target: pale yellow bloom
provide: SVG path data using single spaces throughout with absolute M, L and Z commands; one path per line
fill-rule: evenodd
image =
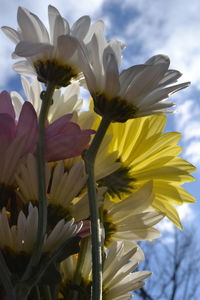
M 133 182 L 129 181 L 129 190 L 132 191 L 139 189 L 142 185 L 150 180 L 153 180 L 153 190 L 155 197 L 152 204 L 155 208 L 163 213 L 179 227 L 181 227 L 180 220 L 175 205 L 180 205 L 184 203 L 190 203 L 195 202 L 194 197 L 187 192 L 181 185 L 186 182 L 190 182 L 195 179 L 189 174 L 194 171 L 195 167 L 177 155 L 181 153 L 181 147 L 177 145 L 181 137 L 180 133 L 174 132 L 163 133 L 166 123 L 166 117 L 162 115 L 157 116 L 146 117 L 128 121 L 124 124 L 111 123 L 109 134 L 112 134 L 112 139 L 108 149 L 109 152 L 114 151 L 118 151 L 118 158 L 122 164 L 122 168 L 128 168 L 127 177 Z M 112 201 L 119 201 L 120 199 L 124 199 L 125 195 L 121 194 L 120 197 L 114 197 Z
M 33 250 L 36 239 L 37 234 L 38 218 L 38 209 L 30 204 L 28 208 L 28 213 L 27 218 L 21 210 L 17 220 L 17 224 L 10 226 L 9 223 L 9 217 L 6 212 L 4 207 L 0 213 L 0 249 L 7 251 L 12 251 L 16 254 L 25 253 L 30 254 Z M 42 251 L 44 253 L 53 253 L 66 241 L 77 234 L 81 230 L 82 222 L 74 225 L 74 219 L 67 223 L 63 220 L 60 220 L 53 229 L 48 235 L 46 235 Z
M 144 259 L 144 256 L 142 251 L 138 245 L 131 242 L 118 241 L 112 244 L 106 253 L 103 266 L 103 291 L 102 300 L 125 300 L 131 299 L 132 295 L 131 292 L 142 287 L 144 284 L 143 280 L 151 275 L 151 272 L 147 271 L 135 271 L 138 265 L 138 263 Z M 73 287 L 73 281 L 76 268 L 77 264 L 77 256 L 71 256 L 64 261 L 61 266 L 62 272 L 64 277 L 63 282 L 61 289 L 64 299 L 65 299 L 64 295 L 68 293 L 71 283 Z M 91 277 L 91 245 L 89 241 L 86 248 L 84 263 L 80 271 L 82 292 L 86 295 L 90 295 Z

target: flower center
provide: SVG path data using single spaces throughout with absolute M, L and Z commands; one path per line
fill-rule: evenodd
M 103 213 L 103 222 L 105 233 L 105 241 L 104 243 L 106 247 L 110 242 L 112 239 L 112 237 L 116 231 L 116 226 L 112 221 L 112 219 L 108 214 L 106 210 L 104 210 Z
M 125 122 L 129 119 L 135 118 L 135 114 L 138 110 L 138 108 L 126 100 L 119 97 L 115 97 L 111 99 L 109 99 L 103 94 L 99 94 L 97 93 L 92 95 L 94 103 L 94 109 L 97 114 L 108 117 L 111 121 L 116 122 L 120 122 L 124 123 Z
M 133 188 L 133 183 L 135 180 L 130 174 L 130 168 L 126 167 L 127 166 L 122 166 L 117 170 L 107 176 L 103 178 L 98 181 L 98 185 L 101 187 L 102 186 L 106 186 L 107 188 L 107 193 L 113 197 L 116 196 L 120 199 L 121 199 L 121 194 L 123 193 L 127 194 L 131 192 Z M 117 160 L 120 161 L 120 159 Z
M 73 218 L 72 217 L 67 209 L 64 209 L 62 206 L 53 204 L 49 204 L 48 207 L 48 222 L 49 230 L 52 230 L 61 219 L 65 219 L 65 221 L 69 221 Z
M 8 266 L 10 270 L 13 275 L 13 278 L 16 277 L 16 279 L 21 277 L 22 276 L 29 261 L 30 257 L 31 256 L 27 253 L 22 251 L 18 253 L 17 253 L 9 248 L 7 247 L 5 247 L 2 251 L 3 255 Z
M 61 294 L 63 295 L 59 298 L 65 300 L 71 300 L 72 298 L 72 293 L 76 291 L 77 292 L 77 296 L 76 298 L 77 300 L 81 300 L 90 299 L 91 289 L 91 282 L 85 282 L 84 278 L 83 280 L 82 278 L 81 281 L 78 285 L 76 284 L 71 280 L 67 281 L 66 283 L 62 285 L 61 290 Z
M 56 88 L 64 87 L 70 84 L 71 83 L 71 79 L 77 76 L 78 72 L 76 70 L 69 66 L 61 63 L 54 59 L 54 60 L 47 59 L 45 60 L 37 60 L 34 64 L 35 69 L 37 73 L 38 79 L 40 81 L 44 83 L 50 82 L 54 82 L 56 86 Z
M 6 207 L 7 207 L 9 200 L 14 198 L 15 196 L 15 191 L 13 187 L 11 186 L 9 186 L 4 184 L 0 184 L 0 209 L 5 206 Z

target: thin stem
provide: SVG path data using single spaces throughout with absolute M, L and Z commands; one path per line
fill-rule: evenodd
M 94 165 L 96 156 L 101 143 L 106 132 L 110 124 L 110 120 L 104 117 L 103 117 L 100 124 L 98 129 L 89 149 L 85 152 L 84 156 L 85 164 L 86 171 L 88 175 L 88 179 L 87 183 L 88 189 L 88 196 L 89 202 L 90 212 L 92 239 L 92 295 L 91 300 L 102 300 L 102 261 L 101 246 L 100 225 L 99 212 L 96 193 L 96 187 L 94 169 Z
M 38 207 L 39 205 L 38 212 L 39 210 L 38 224 L 37 237 L 35 247 L 31 258 L 24 274 L 22 280 L 26 280 L 30 278 L 33 268 L 36 267 L 41 257 L 43 244 L 46 232 L 47 222 L 47 205 L 46 192 L 45 169 L 45 125 L 47 118 L 49 109 L 52 102 L 52 98 L 55 88 L 55 84 L 51 83 L 47 83 L 47 88 L 45 92 L 43 92 L 42 103 L 39 118 L 39 134 L 37 151 L 38 175 L 38 184 L 39 196 Z
M 83 265 L 85 261 L 87 252 L 88 244 L 90 240 L 90 238 L 86 238 L 81 241 L 80 250 L 78 257 L 78 259 L 75 274 L 73 280 L 73 284 L 78 285 L 80 285 L 81 281 L 81 271 L 83 267 Z M 79 292 L 74 290 L 73 292 L 72 290 L 72 300 L 77 300 Z
M 88 245 L 90 238 L 86 238 L 81 241 L 80 250 L 78 257 L 78 258 L 75 274 L 73 280 L 74 283 L 79 284 L 80 284 L 81 279 L 81 275 L 80 272 L 82 269 L 86 256 Z

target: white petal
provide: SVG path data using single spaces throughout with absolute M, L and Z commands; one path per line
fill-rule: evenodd
M 20 74 L 31 76 L 34 75 L 36 76 L 35 70 L 32 65 L 33 64 L 28 63 L 30 62 L 25 60 L 24 61 L 20 61 L 16 63 L 13 65 L 13 69 Z
M 155 90 L 151 93 L 149 94 L 145 97 L 137 100 L 137 105 L 139 108 L 143 106 L 149 106 L 155 103 L 167 98 L 172 94 L 176 92 L 189 86 L 190 84 L 190 82 L 184 82 L 186 83 L 179 84 L 172 86 L 164 88 L 160 88 Z
M 38 43 L 34 43 L 27 41 L 23 41 L 19 43 L 18 43 L 15 49 L 15 53 L 19 56 L 24 57 L 30 57 L 41 53 L 42 54 L 45 56 L 45 52 L 46 53 L 53 51 L 53 46 L 49 45 L 50 44 Z
M 89 16 L 83 16 L 77 20 L 73 25 L 71 29 L 71 34 L 77 38 L 77 39 L 82 40 L 84 39 L 89 29 L 91 21 Z
M 85 45 L 86 44 L 89 43 L 92 38 L 94 34 L 101 34 L 99 33 L 103 34 L 104 30 L 104 22 L 101 20 L 96 21 L 95 23 L 91 24 L 88 32 L 84 40 Z
M 5 26 L 1 27 L 2 30 L 10 40 L 16 44 L 20 41 L 20 33 L 17 31 L 9 27 Z
M 35 22 L 37 25 L 39 37 L 39 40 L 40 42 L 49 43 L 50 41 L 48 32 L 46 28 L 42 22 L 38 17 L 38 16 L 32 13 L 30 13 L 32 17 L 35 21 Z
M 113 52 L 111 47 L 107 47 L 104 52 L 103 58 L 103 62 L 105 73 L 105 91 L 107 95 L 111 98 L 116 97 L 118 94 L 120 87 L 119 78 L 119 74 L 117 61 L 115 56 Z
M 56 47 L 57 43 L 57 40 L 59 36 L 64 35 L 66 34 L 65 29 L 65 24 L 62 17 L 59 15 L 58 15 L 55 20 L 53 31 L 53 43 Z
M 121 63 L 122 54 L 121 53 L 121 43 L 119 41 L 115 40 L 111 40 L 109 43 L 109 45 L 112 49 L 115 55 L 117 62 L 118 68 L 120 67 Z
M 55 21 L 57 17 L 61 17 L 63 21 L 64 27 L 65 27 L 65 31 L 61 34 L 70 34 L 70 30 L 68 22 L 64 19 L 62 18 L 59 12 L 56 8 L 50 5 L 48 7 L 48 11 L 49 23 L 50 29 L 51 41 L 53 42 L 55 40 L 54 35 L 55 28 L 54 30 L 55 25 Z
M 182 75 L 183 74 L 176 70 L 168 70 L 165 74 L 163 78 L 159 83 L 159 87 L 168 85 L 177 81 L 177 79 L 181 77 Z
M 160 64 L 165 64 L 167 69 L 168 69 L 169 65 L 170 65 L 170 61 L 169 57 L 165 55 L 160 54 L 158 55 L 152 56 L 150 59 L 145 62 L 145 64 L 153 65 Z
M 137 66 L 133 66 L 127 69 L 122 71 L 120 74 L 120 87 L 121 87 L 120 92 L 122 99 L 124 96 L 124 95 L 128 89 L 130 84 L 139 73 L 144 71 L 144 70 L 148 68 L 148 66 L 144 65 L 135 65 Z
M 33 18 L 28 10 L 24 8 L 20 7 L 18 9 L 17 17 L 18 23 L 22 32 L 22 36 L 24 40 L 29 41 L 35 42 L 36 43 L 41 41 L 41 31 L 40 27 L 34 18 Z
M 133 82 L 131 83 L 127 92 L 126 91 L 125 98 L 127 98 L 132 103 L 137 105 L 137 98 L 142 97 L 140 96 L 145 95 L 151 91 L 156 88 L 159 82 L 163 77 L 166 71 L 167 71 L 166 66 L 166 64 L 157 64 L 155 65 L 148 65 L 149 67 L 144 69 L 143 72 L 142 72 L 135 77 Z
M 78 48 L 79 44 L 77 39 L 68 35 L 63 35 L 58 37 L 57 45 L 59 54 L 59 58 L 67 64 L 68 60 L 72 57 L 74 53 Z

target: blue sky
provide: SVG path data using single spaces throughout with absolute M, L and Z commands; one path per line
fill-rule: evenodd
M 186 0 L 114 0 L 85 0 L 77 1 L 71 0 L 47 1 L 33 0 L 35 1 L 21 0 L 11 0 L 7 1 L 1 0 L 1 8 L 0 15 L 1 25 L 7 25 L 16 28 L 17 26 L 16 15 L 18 6 L 22 6 L 27 8 L 35 13 L 47 24 L 47 8 L 48 4 L 56 6 L 64 17 L 71 23 L 84 14 L 89 14 L 94 21 L 99 18 L 103 19 L 106 25 L 106 34 L 108 39 L 117 38 L 126 44 L 126 48 L 123 53 L 123 63 L 122 67 L 128 67 L 134 64 L 142 63 L 150 57 L 155 54 L 161 53 L 169 55 L 171 62 L 171 68 L 177 69 L 183 73 L 182 81 L 192 81 L 191 87 L 173 96 L 173 101 L 177 104 L 176 111 L 173 115 L 169 116 L 167 127 L 168 130 L 181 132 L 183 136 L 181 142 L 183 149 L 182 156 L 189 161 L 198 167 L 200 166 L 200 104 L 199 100 L 200 90 L 200 77 L 199 73 L 200 65 L 200 20 L 199 16 L 200 6 L 200 0 L 191 0 L 190 2 Z M 1 66 L 0 79 L 0 86 L 1 90 L 8 89 L 9 91 L 21 89 L 19 77 L 12 70 L 12 60 L 10 56 L 13 49 L 13 44 L 0 32 L 0 40 L 1 44 L 0 53 L 0 62 Z M 200 173 L 198 170 L 195 174 L 197 181 L 194 183 L 185 185 L 187 189 L 199 200 L 199 185 Z M 197 218 L 200 211 L 199 203 L 193 205 L 192 212 L 187 206 L 182 211 L 183 216 L 190 214 Z

